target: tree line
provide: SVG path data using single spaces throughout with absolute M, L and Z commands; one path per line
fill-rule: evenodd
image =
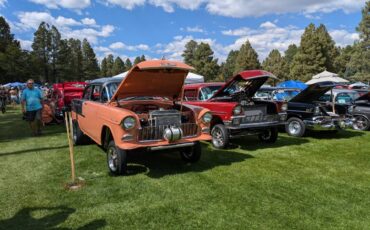
M 312 76 L 324 70 L 337 73 L 341 76 L 351 80 L 370 81 L 370 1 L 367 1 L 362 11 L 362 18 L 357 28 L 360 38 L 351 45 L 344 47 L 337 46 L 324 25 L 315 26 L 312 22 L 304 30 L 299 45 L 291 44 L 282 55 L 278 49 L 273 49 L 261 64 L 257 53 L 253 48 L 248 40 L 237 50 L 230 50 L 226 60 L 220 64 L 209 44 L 192 40 L 187 43 L 182 55 L 184 62 L 194 67 L 196 73 L 203 75 L 206 81 L 224 81 L 239 72 L 245 70 L 261 68 L 273 73 L 281 80 L 287 80 L 291 79 L 305 81 L 309 80 Z M 81 81 L 103 77 L 113 76 L 128 70 L 134 65 L 146 59 L 144 55 L 136 57 L 133 63 L 128 57 L 125 61 L 118 57 L 114 58 L 112 54 L 105 57 L 99 65 L 95 52 L 87 40 L 80 41 L 78 38 L 62 39 L 58 30 L 55 26 L 42 22 L 34 34 L 32 46 L 32 51 L 23 50 L 19 43 L 11 33 L 9 25 L 4 18 L 0 16 L 0 82 L 24 81 L 29 78 L 46 82 L 56 82 L 77 80 Z

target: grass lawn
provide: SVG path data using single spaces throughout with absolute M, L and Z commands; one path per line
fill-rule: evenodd
M 96 144 L 75 147 L 76 172 L 78 176 L 85 179 L 86 185 L 79 191 L 68 191 L 64 189 L 64 184 L 69 181 L 70 171 L 68 144 L 64 127 L 55 125 L 46 127 L 41 137 L 31 137 L 27 124 L 21 120 L 19 110 L 7 110 L 5 115 L 0 115 L 0 229 L 48 229 L 52 228 L 73 229 L 205 229 L 370 229 L 370 132 L 345 131 L 336 134 L 316 133 L 304 138 L 294 138 L 281 134 L 276 144 L 270 145 L 259 144 L 257 137 L 250 137 L 235 141 L 235 147 L 224 151 L 214 150 L 209 143 L 204 143 L 201 161 L 195 164 L 185 164 L 176 153 L 142 153 L 130 156 L 131 176 L 113 177 L 108 174 L 104 152 Z

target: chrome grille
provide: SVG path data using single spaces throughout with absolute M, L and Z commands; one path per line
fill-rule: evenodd
M 150 126 L 144 127 L 140 130 L 139 131 L 138 137 L 138 141 L 149 141 L 162 140 L 163 138 L 163 133 L 165 129 L 171 127 L 170 125 L 162 125 L 158 126 Z M 193 123 L 188 123 L 184 124 L 181 124 L 180 126 L 183 132 L 183 138 L 195 136 L 198 134 L 198 128 L 197 124 Z
M 267 115 L 259 114 L 257 115 L 252 115 L 243 117 L 241 123 L 244 124 L 252 123 L 263 122 L 268 122 L 279 121 L 279 115 Z

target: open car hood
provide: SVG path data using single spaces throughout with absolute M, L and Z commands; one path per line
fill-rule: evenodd
M 214 94 L 211 98 L 211 100 L 217 98 L 230 96 L 234 93 L 230 89 L 238 82 L 243 82 L 243 90 L 248 97 L 253 97 L 253 96 L 260 87 L 270 78 L 277 80 L 276 76 L 269 72 L 261 70 L 248 70 L 239 73 L 230 80 Z
M 155 60 L 151 61 L 145 61 L 138 64 L 131 68 L 127 75 L 119 85 L 115 93 L 112 97 L 111 101 L 123 99 L 131 97 L 149 96 L 150 97 L 164 97 L 175 100 L 180 97 L 185 79 L 189 71 L 194 69 L 192 67 L 180 62 L 164 60 Z
M 322 96 L 328 91 L 335 87 L 335 83 L 331 82 L 319 82 L 310 85 L 305 89 L 303 90 L 289 101 L 290 102 L 304 102 L 308 103 L 316 101 L 318 101 L 321 96 Z

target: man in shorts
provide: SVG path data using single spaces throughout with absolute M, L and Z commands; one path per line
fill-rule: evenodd
M 42 124 L 41 120 L 42 100 L 42 92 L 38 89 L 33 87 L 34 81 L 30 78 L 27 82 L 27 86 L 23 91 L 21 99 L 22 111 L 25 116 L 25 120 L 29 122 L 31 130 L 32 130 L 34 136 L 35 135 L 36 136 L 41 134 L 41 128 Z

